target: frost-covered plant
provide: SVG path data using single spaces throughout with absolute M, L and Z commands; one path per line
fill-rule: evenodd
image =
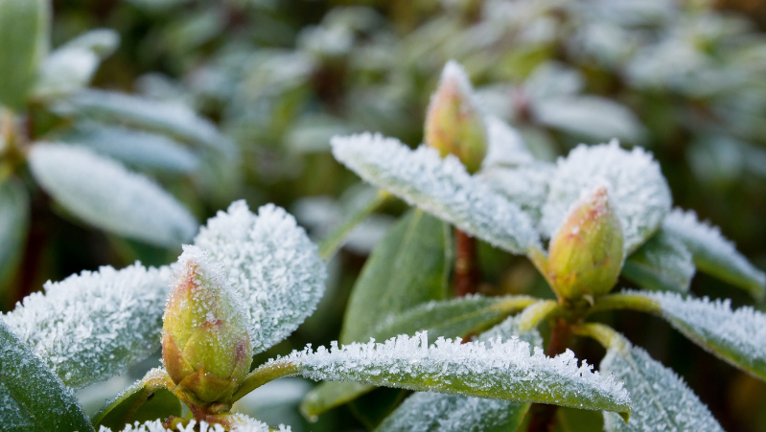
M 100 230 L 163 248 L 172 248 L 194 237 L 198 222 L 188 209 L 154 181 L 126 166 L 153 173 L 184 174 L 198 172 L 204 158 L 221 159 L 235 151 L 232 143 L 209 122 L 182 105 L 165 103 L 114 92 L 87 88 L 101 61 L 110 56 L 119 43 L 119 37 L 114 31 L 103 29 L 86 32 L 52 51 L 48 50 L 51 23 L 50 0 L 3 0 L 0 4 L 0 168 L 0 201 L 4 204 L 0 221 L 0 243 L 4 244 L 0 258 L 0 287 L 8 282 L 23 255 L 33 207 L 46 202 L 41 190 L 54 201 L 60 213 Z M 14 293 L 4 291 L 6 297 L 15 298 Z M 197 146 L 193 149 L 180 142 Z
M 566 349 L 571 336 L 584 336 L 600 341 L 608 353 L 601 363 L 601 374 L 620 377 L 631 399 L 631 418 L 625 423 L 613 412 L 603 411 L 607 431 L 681 431 L 722 430 L 716 419 L 680 378 L 608 326 L 592 321 L 598 311 L 631 309 L 658 315 L 694 342 L 725 361 L 766 381 L 766 315 L 748 306 L 733 311 L 730 302 L 693 297 L 688 290 L 696 269 L 712 274 L 762 299 L 766 289 L 766 275 L 750 264 L 716 228 L 699 221 L 693 212 L 673 209 L 669 187 L 651 155 L 639 147 L 625 151 L 617 141 L 593 146 L 580 145 L 555 163 L 536 161 L 513 129 L 496 118 L 485 117 L 488 153 L 479 172 L 471 175 L 464 165 L 460 148 L 445 157 L 426 144 L 413 150 L 395 139 L 369 133 L 334 137 L 332 143 L 334 156 L 368 182 L 418 208 L 399 224 L 373 253 L 352 294 L 340 342 L 427 330 L 430 338 L 475 335 L 482 341 L 494 336 L 498 330 L 484 331 L 513 313 L 522 312 L 499 327 L 524 335 L 546 322 L 552 330 L 546 352 L 552 356 Z M 557 301 L 518 296 L 487 297 L 473 295 L 451 299 L 445 292 L 449 267 L 450 237 L 439 219 L 454 226 L 458 236 L 472 236 L 513 254 L 528 256 L 556 294 Z M 376 430 L 382 432 L 410 430 L 410 425 L 422 425 L 422 430 L 455 431 L 517 430 L 524 422 L 533 431 L 546 430 L 556 419 L 550 409 L 534 409 L 523 423 L 530 405 L 418 393 L 405 400 Z M 301 407 L 307 415 L 316 415 L 368 392 L 373 388 L 326 382 L 309 394 Z M 447 65 L 432 103 L 443 101 L 439 93 L 451 90 L 451 80 L 468 81 L 455 63 Z M 646 290 L 611 293 L 621 274 Z M 458 242 L 454 278 L 461 276 L 460 268 L 471 258 Z M 593 409 L 591 397 L 579 392 L 580 408 Z M 462 86 L 464 104 L 473 102 L 470 86 Z M 452 127 L 457 118 L 441 118 Z M 370 304 L 383 305 L 371 313 Z

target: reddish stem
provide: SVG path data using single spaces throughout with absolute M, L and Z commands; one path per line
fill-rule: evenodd
M 456 241 L 455 280 L 455 296 L 460 297 L 470 294 L 476 293 L 480 277 L 477 259 L 477 244 L 475 239 L 459 229 L 455 229 Z

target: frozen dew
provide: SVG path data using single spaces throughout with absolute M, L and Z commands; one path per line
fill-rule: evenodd
M 627 424 L 621 417 L 613 413 L 604 412 L 605 429 L 609 432 L 653 432 L 657 431 L 678 432 L 723 432 L 723 430 L 707 408 L 687 385 L 670 369 L 653 359 L 641 348 L 628 346 L 623 349 L 610 349 L 601 363 L 601 372 L 612 373 L 618 379 L 622 381 L 629 392 L 634 405 L 634 409 Z
M 487 154 L 482 164 L 483 170 L 498 166 L 504 166 L 509 167 L 524 165 L 533 163 L 535 159 L 526 146 L 520 133 L 503 121 L 496 117 L 492 116 L 486 116 L 485 121 L 488 132 L 488 149 Z
M 162 323 L 161 318 L 169 289 L 170 269 L 146 269 L 137 263 L 119 271 L 109 267 L 102 267 L 96 272 L 85 271 L 59 282 L 46 282 L 43 293 L 34 293 L 27 297 L 12 311 L 3 316 L 6 323 L 68 386 L 79 388 L 106 379 L 122 372 L 130 365 L 145 358 L 159 347 L 159 335 Z
M 155 420 L 142 423 L 138 422 L 126 425 L 125 428 L 119 431 L 113 431 L 105 426 L 101 426 L 98 432 L 194 432 L 198 430 L 201 432 L 223 432 L 227 430 L 222 426 L 218 424 L 209 424 L 204 421 L 199 422 L 192 420 L 186 425 L 179 425 L 174 429 L 166 429 L 160 420 Z M 268 425 L 264 423 L 241 414 L 232 414 L 231 419 L 231 432 L 291 432 L 290 426 L 281 425 L 271 430 Z
M 417 390 L 426 390 L 441 393 L 488 397 L 523 402 L 542 402 L 577 407 L 626 412 L 630 406 L 629 396 L 620 383 L 609 377 L 603 377 L 585 362 L 580 365 L 571 350 L 554 358 L 547 357 L 540 348 L 530 349 L 530 344 L 515 337 L 504 340 L 498 337 L 485 341 L 464 343 L 459 338 L 455 340 L 439 338 L 433 345 L 429 345 L 427 331 L 411 336 L 401 335 L 381 343 L 354 343 L 339 347 L 335 341 L 329 350 L 323 346 L 314 352 L 308 347 L 302 351 L 295 351 L 288 356 L 269 361 L 261 368 L 282 367 L 294 364 L 300 375 L 314 380 L 347 381 Z
M 548 195 L 549 183 L 555 169 L 554 165 L 541 162 L 536 162 L 512 168 L 498 167 L 484 170 L 477 177 L 496 192 L 506 197 L 512 202 L 518 204 L 538 225 L 542 217 L 542 210 Z
M 556 170 L 551 179 L 549 194 L 543 209 L 542 228 L 545 235 L 550 236 L 558 229 L 565 217 L 569 208 L 580 196 L 584 189 L 590 189 L 597 183 L 606 182 L 609 187 L 610 197 L 623 228 L 625 250 L 626 254 L 632 252 L 658 229 L 663 219 L 670 210 L 672 202 L 670 191 L 657 163 L 650 154 L 637 147 L 630 151 L 621 148 L 615 139 L 608 144 L 593 146 L 580 145 L 569 153 L 568 157 L 559 159 Z
M 245 201 L 237 201 L 230 206 L 227 212 L 220 212 L 203 227 L 195 240 L 195 245 L 206 250 L 211 260 L 216 261 L 221 267 L 228 283 L 244 299 L 248 315 L 249 329 L 255 353 L 262 352 L 290 335 L 315 309 L 323 293 L 326 276 L 325 265 L 318 256 L 316 246 L 310 241 L 305 232 L 286 211 L 273 205 L 267 205 L 260 208 L 257 215 L 250 212 Z
M 394 138 L 385 138 L 378 134 L 364 133 L 345 137 L 334 137 L 331 141 L 335 157 L 367 181 L 396 195 L 409 203 L 453 224 L 462 230 L 510 252 L 521 254 L 531 247 L 539 247 L 539 238 L 531 220 L 516 204 L 512 203 L 469 174 L 457 158 L 451 155 L 441 159 L 436 149 L 422 146 L 413 151 Z

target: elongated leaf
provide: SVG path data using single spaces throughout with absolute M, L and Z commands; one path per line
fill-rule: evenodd
M 110 267 L 103 267 L 97 272 L 84 272 L 56 283 L 47 282 L 44 286 L 45 293 L 34 293 L 24 299 L 22 304 L 4 316 L 5 322 L 45 363 L 69 387 L 80 388 L 121 373 L 128 367 L 147 357 L 159 348 L 159 336 L 162 324 L 161 318 L 169 288 L 171 270 L 166 268 L 148 270 L 137 264 L 118 271 Z
M 592 371 L 592 366 L 585 364 L 579 367 L 573 353 L 569 351 L 555 358 L 546 357 L 539 348 L 531 356 L 529 343 L 515 339 L 504 341 L 497 339 L 486 342 L 471 342 L 462 344 L 460 338 L 455 341 L 440 339 L 433 345 L 428 346 L 428 335 L 424 332 L 411 337 L 403 335 L 380 344 L 372 342 L 365 344 L 354 343 L 340 347 L 334 342 L 330 350 L 321 347 L 314 353 L 309 348 L 268 362 L 255 371 L 254 375 L 267 375 L 273 371 L 290 371 L 315 380 L 349 381 L 414 390 L 494 398 L 520 402 L 540 402 L 589 409 L 599 409 L 626 413 L 630 412 L 630 398 L 621 384 Z
M 210 258 L 221 265 L 231 286 L 240 294 L 246 303 L 248 311 L 249 332 L 252 339 L 254 353 L 262 352 L 289 336 L 315 309 L 324 292 L 326 273 L 325 264 L 318 255 L 316 246 L 311 242 L 303 229 L 298 226 L 294 218 L 282 209 L 273 205 L 267 205 L 260 208 L 257 215 L 251 213 L 244 201 L 237 201 L 230 206 L 227 212 L 218 212 L 199 233 L 194 244 L 208 251 Z
M 660 231 L 626 260 L 622 271 L 622 275 L 646 289 L 668 291 L 685 292 L 689 290 L 691 280 L 695 273 L 695 268 L 692 255 L 682 241 L 663 230 Z
M 498 118 L 493 116 L 488 116 L 485 120 L 488 136 L 488 147 L 486 156 L 482 163 L 482 170 L 501 167 L 513 167 L 530 164 L 535 161 L 533 156 L 524 143 L 521 134 L 506 123 Z
M 693 211 L 685 212 L 679 209 L 674 209 L 663 222 L 662 230 L 667 233 L 680 239 L 692 253 L 695 265 L 702 271 L 713 275 L 746 290 L 757 299 L 762 299 L 766 294 L 766 274 L 752 265 L 748 260 L 737 251 L 733 243 L 722 236 L 719 229 L 707 223 L 700 222 Z
M 458 159 L 451 155 L 442 160 L 435 149 L 422 146 L 413 151 L 395 139 L 367 133 L 348 137 L 334 137 L 331 141 L 335 157 L 367 181 L 446 221 L 450 222 L 462 230 L 491 244 L 516 254 L 523 254 L 530 248 L 541 248 L 539 238 L 531 220 L 519 207 L 468 174 Z
M 171 196 L 145 177 L 127 170 L 118 163 L 100 156 L 85 148 L 56 144 L 35 144 L 29 154 L 29 161 L 32 172 L 42 187 L 63 207 L 92 225 L 124 236 L 161 246 L 174 247 L 193 238 L 198 225 L 193 216 Z
M 733 311 L 729 299 L 712 301 L 706 297 L 701 299 L 689 298 L 673 293 L 627 292 L 627 296 L 644 298 L 654 302 L 664 318 L 668 320 L 673 326 L 702 347 L 731 364 L 761 379 L 766 381 L 766 315 L 749 307 L 743 307 Z
M 119 126 L 106 126 L 90 123 L 86 123 L 60 137 L 62 141 L 76 145 L 82 145 L 90 148 L 101 154 L 108 156 L 134 167 L 169 172 L 187 173 L 195 170 L 198 166 L 200 161 L 198 156 L 189 149 L 162 135 L 124 128 Z
M 36 78 L 39 65 L 47 53 L 49 41 L 50 11 L 50 5 L 48 0 L 0 0 L 0 72 L 0 104 L 13 108 L 20 108 L 26 100 L 28 93 Z
M 81 89 L 89 84 L 101 61 L 115 50 L 119 42 L 119 35 L 111 30 L 101 29 L 85 33 L 59 48 L 50 54 L 43 63 L 34 90 L 34 95 L 38 98 L 49 98 L 58 97 L 72 93 Z
M 13 271 L 20 258 L 21 252 L 25 244 L 28 227 L 29 205 L 27 193 L 22 184 L 14 179 L 10 180 L 0 184 L 0 246 L 0 286 L 8 278 Z
M 64 386 L 39 358 L 29 351 L 27 347 L 14 335 L 2 320 L 0 320 L 0 420 L 0 430 L 9 431 L 33 430 L 42 432 L 53 431 L 68 432 L 78 430 L 82 432 L 94 431 L 72 392 Z
M 614 413 L 604 412 L 605 428 L 607 432 L 636 432 L 665 431 L 688 432 L 714 432 L 723 430 L 707 408 L 687 385 L 672 371 L 650 357 L 643 349 L 631 346 L 628 342 L 623 348 L 610 348 L 601 363 L 601 371 L 605 374 L 613 374 L 618 379 L 623 381 L 626 388 L 630 393 L 634 408 L 627 425 L 624 420 Z
M 583 190 L 590 190 L 598 183 L 606 182 L 609 187 L 610 198 L 614 203 L 616 211 L 622 225 L 626 255 L 635 250 L 656 232 L 669 210 L 672 202 L 670 191 L 658 165 L 648 153 L 638 147 L 629 152 L 621 148 L 615 139 L 608 144 L 589 147 L 582 144 L 576 148 L 565 158 L 559 159 L 556 170 L 550 182 L 549 196 L 543 208 L 542 228 L 545 234 L 549 236 L 556 232 L 568 212 L 570 206 L 579 199 Z
M 514 168 L 491 168 L 480 173 L 479 179 L 487 184 L 491 189 L 504 196 L 521 207 L 537 225 L 541 220 L 543 207 L 548 197 L 550 180 L 556 167 L 551 164 L 537 162 Z
M 220 133 L 212 123 L 205 119 L 196 115 L 191 109 L 184 105 L 152 100 L 120 93 L 95 90 L 83 90 L 56 105 L 55 110 L 64 115 L 77 115 L 111 123 L 123 124 L 146 130 L 167 134 L 178 139 L 218 150 L 228 156 L 233 157 L 237 151 L 235 144 L 228 138 Z

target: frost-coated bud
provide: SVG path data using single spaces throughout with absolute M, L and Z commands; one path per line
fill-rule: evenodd
M 164 365 L 173 381 L 203 405 L 218 402 L 227 403 L 248 373 L 252 357 L 251 339 L 248 333 L 246 313 L 236 293 L 227 286 L 218 268 L 211 263 L 203 250 L 193 246 L 184 246 L 184 251 L 179 260 L 180 267 L 163 317 L 162 352 Z
M 425 144 L 439 150 L 442 156 L 449 154 L 454 154 L 461 160 L 471 174 L 478 171 L 487 152 L 487 133 L 483 119 L 473 99 L 473 92 L 470 82 L 461 66 L 452 60 L 445 65 L 438 88 L 432 96 L 427 112 L 425 126 Z
M 585 195 L 572 206 L 564 222 L 551 239 L 549 254 L 549 277 L 557 294 L 566 299 L 594 298 L 609 292 L 615 285 L 623 264 L 623 235 L 620 222 L 610 202 L 607 187 L 599 186 Z

